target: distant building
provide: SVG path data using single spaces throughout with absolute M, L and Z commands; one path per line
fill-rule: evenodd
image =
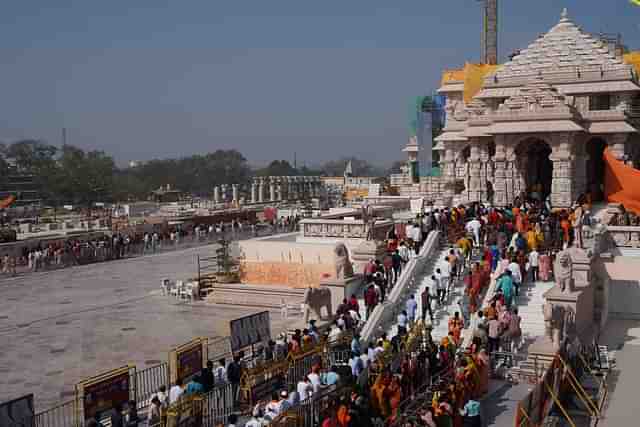
M 182 191 L 175 189 L 171 188 L 170 184 L 167 185 L 151 192 L 150 199 L 156 202 L 161 203 L 168 203 L 177 202 L 184 199 L 185 195 Z

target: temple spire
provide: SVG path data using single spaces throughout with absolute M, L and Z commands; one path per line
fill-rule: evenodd
M 566 7 L 562 10 L 561 14 L 561 18 L 560 22 L 568 22 L 569 20 L 568 15 L 568 11 Z

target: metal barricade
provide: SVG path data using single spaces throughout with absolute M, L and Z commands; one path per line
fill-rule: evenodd
M 337 348 L 335 349 L 330 349 L 328 353 L 328 361 L 330 366 L 342 366 L 349 365 L 350 360 L 351 356 L 351 351 L 348 347 L 347 349 L 341 348 Z
M 160 386 L 164 386 L 169 390 L 168 373 L 168 364 L 165 362 L 158 365 L 136 372 L 135 382 L 136 386 L 136 400 L 138 409 L 146 408 L 150 403 L 150 400 L 155 393 L 158 392 Z
M 202 427 L 214 427 L 221 423 L 226 424 L 228 420 L 229 415 L 233 412 L 235 399 L 233 385 L 229 383 L 216 387 L 210 392 L 204 395 L 203 408 L 203 418 Z
M 78 413 L 76 405 L 76 400 L 71 400 L 49 409 L 35 414 L 33 426 L 36 427 L 75 427 L 79 426 Z
M 298 382 L 308 374 L 311 372 L 311 369 L 314 364 L 318 363 L 322 364 L 322 346 L 319 346 L 314 349 L 299 355 L 289 355 L 289 367 L 287 371 L 287 384 L 289 388 L 295 388 Z

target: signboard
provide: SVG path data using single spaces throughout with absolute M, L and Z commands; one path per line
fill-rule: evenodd
M 271 335 L 270 326 L 270 318 L 268 310 L 238 319 L 230 321 L 231 343 L 232 351 L 237 351 L 243 348 L 259 343 L 265 342 L 270 339 Z
M 33 394 L 29 394 L 6 402 L 0 403 L 0 427 L 31 427 L 33 424 L 34 409 L 33 398 Z
M 185 381 L 192 376 L 200 372 L 202 368 L 203 352 L 202 346 L 200 343 L 182 351 L 177 354 L 177 376 Z
M 202 370 L 206 357 L 204 353 L 206 342 L 201 338 L 197 338 L 187 343 L 172 350 L 169 355 L 169 362 L 171 381 L 174 382 L 179 378 L 185 383 L 192 377 L 197 374 Z
M 102 414 L 113 409 L 116 404 L 125 405 L 130 400 L 131 378 L 130 370 L 132 368 L 128 366 L 113 370 L 101 375 L 92 378 L 79 383 L 77 387 L 82 404 L 85 421 L 94 418 L 98 419 Z

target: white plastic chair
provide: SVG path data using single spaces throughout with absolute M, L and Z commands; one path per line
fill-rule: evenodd
M 174 286 L 170 289 L 170 295 L 176 297 L 177 299 L 180 295 L 179 296 L 181 285 L 182 287 L 182 281 L 177 281 Z
M 162 295 L 165 296 L 169 295 L 170 291 L 170 280 L 165 278 L 161 280 L 161 285 Z

